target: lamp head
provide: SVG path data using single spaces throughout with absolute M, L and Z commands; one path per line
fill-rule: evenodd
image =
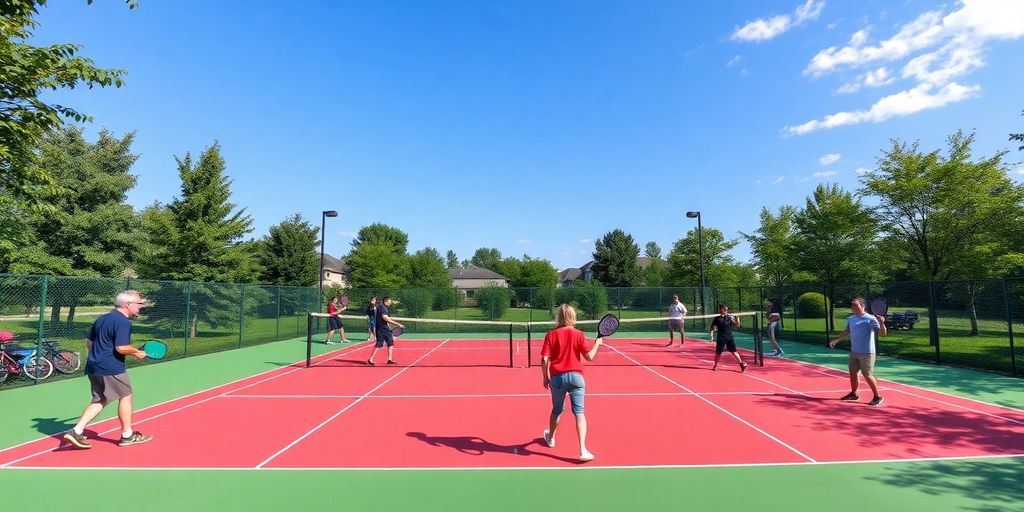
M 325 217 L 336 217 L 338 216 L 338 212 L 334 210 L 328 210 L 322 212 Z
M 700 216 L 700 212 L 698 211 L 690 211 L 686 212 L 686 217 L 691 218 L 699 218 Z

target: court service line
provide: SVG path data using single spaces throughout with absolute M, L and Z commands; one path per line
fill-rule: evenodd
M 893 380 L 887 380 L 891 383 L 922 391 L 959 399 L 1013 412 L 1024 412 L 1016 408 L 998 404 L 995 404 L 972 398 L 960 396 L 945 392 L 926 388 Z M 1010 418 L 1003 417 L 997 414 L 979 411 L 966 406 L 953 403 L 894 388 L 886 388 L 886 390 L 896 391 L 907 395 L 966 410 L 1006 420 L 1015 423 L 1024 424 L 1024 422 Z M 790 358 L 785 358 L 786 360 L 794 362 L 801 365 L 823 368 L 837 372 L 841 372 L 840 370 L 815 363 L 808 362 Z M 848 378 L 848 373 L 841 373 L 841 375 L 833 375 L 837 378 Z M 879 386 L 883 379 L 880 379 Z
M 724 395 L 745 396 L 773 396 L 779 393 L 771 391 L 737 391 L 705 392 L 699 393 L 680 391 L 682 392 L 646 392 L 624 393 L 587 393 L 587 396 L 616 397 L 656 397 L 693 396 L 698 394 L 706 396 Z M 517 398 L 526 397 L 530 398 L 543 397 L 550 397 L 550 393 L 507 393 L 503 394 L 420 394 L 398 395 L 378 395 L 366 397 L 368 399 L 426 399 L 443 398 L 448 399 L 471 398 Z M 221 397 L 227 399 L 266 399 L 270 400 L 281 399 L 289 400 L 296 399 L 350 399 L 361 398 L 363 395 L 333 395 L 329 394 L 307 395 L 236 395 L 232 394 Z M 830 394 L 848 391 L 845 389 L 807 391 L 806 394 Z
M 237 379 L 233 381 L 208 388 L 152 405 L 133 412 L 133 417 L 144 411 L 223 387 L 227 387 L 240 382 L 274 372 L 281 372 L 277 374 L 239 388 L 230 389 L 220 394 L 196 401 L 156 415 L 138 420 L 133 420 L 133 425 L 135 425 L 195 406 L 217 398 L 223 397 L 230 393 L 244 389 L 304 369 L 304 367 L 297 367 L 281 373 L 282 368 L 275 368 L 253 375 Z M 50 448 L 1 464 L 0 468 L 6 468 L 11 465 L 58 449 L 60 445 L 56 448 Z M 42 437 L 0 450 L 0 454 L 19 447 L 58 436 L 60 432 Z M 342 350 L 360 348 L 357 346 L 344 347 L 339 350 L 320 355 L 323 359 L 313 364 L 314 366 L 328 360 Z M 121 429 L 120 425 L 101 432 L 97 435 L 104 435 Z M 96 423 L 113 422 L 117 420 L 116 416 Z M 291 364 L 303 363 L 301 361 L 297 361 Z
M 281 449 L 254 467 L 259 470 L 264 466 L 283 453 L 320 429 L 349 409 L 363 400 L 372 393 L 397 377 L 409 369 L 415 366 L 415 364 L 443 346 L 450 339 L 445 340 L 415 360 L 410 365 L 403 368 L 343 408 L 339 411 Z
M 613 346 L 608 346 L 613 350 L 627 359 L 682 389 L 694 394 L 698 398 L 710 405 L 765 436 L 811 462 L 817 462 L 816 460 L 758 427 L 740 417 L 688 388 L 684 385 L 635 360 Z

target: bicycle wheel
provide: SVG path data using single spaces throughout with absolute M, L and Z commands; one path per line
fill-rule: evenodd
M 55 369 L 59 372 L 65 374 L 72 374 L 78 371 L 81 365 L 81 359 L 79 353 L 68 350 L 58 350 L 48 355 Z
M 8 368 L 7 366 L 7 362 L 3 360 L 0 360 L 0 382 L 4 382 L 7 378 L 9 374 Z
M 28 378 L 38 380 L 43 380 L 47 378 L 53 373 L 54 367 L 52 363 L 42 355 L 36 354 L 30 357 L 27 363 L 23 366 L 22 370 Z

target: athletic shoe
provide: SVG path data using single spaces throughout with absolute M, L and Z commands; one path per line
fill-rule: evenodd
M 875 396 L 868 404 L 868 405 L 873 406 L 877 406 L 881 404 L 884 400 L 885 399 L 881 396 Z
M 741 373 L 745 372 L 746 367 L 747 369 L 747 364 L 745 363 L 740 363 Z
M 775 357 L 780 357 L 784 355 L 784 351 L 780 348 L 775 351 Z
M 324 343 L 326 345 L 332 345 L 336 344 L 334 342 L 329 340 L 325 340 Z
M 119 444 L 122 447 L 145 443 L 152 440 L 152 436 L 142 434 L 141 432 L 135 431 L 131 436 L 127 437 L 121 437 Z
M 371 366 L 375 366 L 375 362 L 373 360 L 369 360 L 368 359 L 367 364 Z
M 839 399 L 839 400 L 844 401 L 855 401 L 859 399 L 858 395 L 852 392 L 851 392 Z
M 588 451 L 584 450 L 585 451 L 582 451 L 579 457 L 579 461 L 586 462 L 594 460 L 595 456 L 594 454 Z
M 717 371 L 717 365 L 716 365 L 711 368 L 711 371 Z
M 86 449 L 91 448 L 91 445 L 84 434 L 76 434 L 73 429 L 64 434 L 63 438 L 73 445 L 77 447 L 82 449 Z
M 396 361 L 392 360 L 388 360 L 387 363 L 389 365 L 396 365 L 397 363 Z
M 342 339 L 341 342 L 344 343 L 348 343 L 351 341 L 347 339 Z
M 555 446 L 555 440 L 552 436 L 551 438 L 548 428 L 543 431 L 543 438 L 546 444 L 549 448 L 554 448 Z

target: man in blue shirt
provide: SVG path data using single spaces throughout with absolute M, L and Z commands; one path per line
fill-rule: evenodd
M 866 301 L 861 297 L 854 297 L 851 302 L 852 315 L 848 317 L 847 326 L 841 334 L 829 342 L 828 346 L 833 349 L 838 341 L 845 337 L 849 337 L 851 341 L 851 349 L 849 357 L 849 374 L 851 385 L 851 392 L 839 399 L 846 401 L 854 401 L 859 399 L 857 392 L 859 382 L 858 371 L 863 375 L 874 395 L 868 405 L 875 406 L 879 405 L 884 401 L 879 392 L 877 382 L 873 374 L 876 355 L 876 337 L 882 337 L 887 335 L 884 316 L 878 315 L 873 315 L 866 313 Z
M 92 399 L 75 426 L 64 435 L 64 439 L 79 448 L 87 449 L 92 447 L 83 430 L 102 410 L 109 403 L 116 400 L 118 404 L 118 416 L 122 429 L 119 446 L 128 446 L 148 442 L 153 438 L 132 429 L 132 386 L 125 367 L 125 355 L 141 359 L 146 357 L 146 353 L 130 344 L 132 324 L 131 319 L 137 317 L 145 303 L 137 290 L 126 290 L 115 297 L 113 310 L 97 318 L 92 327 L 86 340 L 88 355 L 85 372 L 90 382 Z

